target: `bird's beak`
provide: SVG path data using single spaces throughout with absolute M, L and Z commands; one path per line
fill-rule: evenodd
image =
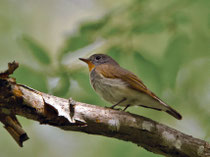
M 79 58 L 80 60 L 88 64 L 90 62 L 89 59 L 81 58 Z
M 96 66 L 88 59 L 83 58 L 79 58 L 80 60 L 88 64 L 89 70 L 90 71 Z

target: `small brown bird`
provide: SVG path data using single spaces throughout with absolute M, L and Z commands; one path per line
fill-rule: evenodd
M 89 69 L 90 73 L 90 81 L 92 86 L 97 93 L 105 100 L 114 105 L 110 108 L 114 108 L 116 106 L 125 106 L 124 111 L 130 106 L 140 106 L 166 112 L 171 115 L 177 119 L 181 120 L 182 116 L 175 110 L 165 103 L 146 87 L 140 79 L 135 75 L 131 72 L 121 67 L 115 60 L 108 56 L 104 54 L 95 54 L 86 59 L 78 58 L 88 64 Z

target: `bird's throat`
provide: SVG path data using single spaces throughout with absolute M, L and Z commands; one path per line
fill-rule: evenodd
M 89 71 L 93 71 L 91 70 L 95 68 L 95 65 L 93 63 L 89 62 L 88 63 Z

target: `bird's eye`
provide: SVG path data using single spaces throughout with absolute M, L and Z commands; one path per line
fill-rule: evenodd
M 100 60 L 102 58 L 100 56 L 96 56 L 96 60 Z

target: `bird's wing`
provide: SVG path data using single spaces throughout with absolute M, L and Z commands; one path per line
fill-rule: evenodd
M 104 64 L 100 65 L 95 68 L 96 72 L 100 73 L 102 75 L 107 78 L 116 78 L 121 79 L 127 83 L 129 87 L 140 92 L 144 93 L 152 98 L 156 101 L 163 105 L 162 107 L 165 106 L 166 112 L 178 119 L 182 119 L 182 116 L 175 110 L 169 106 L 165 103 L 152 92 L 148 89 L 138 77 L 129 71 L 120 67 L 121 66 L 116 66 Z M 157 107 L 153 107 L 145 106 L 141 105 L 141 106 L 159 110 L 161 108 Z
M 101 64 L 103 65 L 97 66 L 96 71 L 97 72 L 103 75 L 104 77 L 109 78 L 116 78 L 121 79 L 127 83 L 128 83 L 129 87 L 140 92 L 142 92 L 150 96 L 156 100 L 160 102 L 160 101 L 162 102 L 155 94 L 151 92 L 137 76 L 129 71 L 120 67 L 121 66 L 116 66 L 105 64 Z

